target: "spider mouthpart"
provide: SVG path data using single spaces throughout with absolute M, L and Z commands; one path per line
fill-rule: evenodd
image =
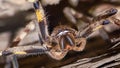
M 59 42 L 60 46 L 60 48 L 63 50 L 71 50 L 73 48 L 71 47 L 75 45 L 74 37 L 73 39 L 72 35 L 68 34 L 65 35 L 60 37 L 60 42 L 59 40 L 60 44 Z
M 75 45 L 75 36 L 76 30 L 73 29 L 67 26 L 59 26 L 57 27 L 53 30 L 53 31 L 51 35 L 53 38 L 54 42 L 56 42 L 56 46 L 55 44 L 50 51 L 48 53 L 49 56 L 54 59 L 59 60 L 63 59 L 70 50 L 73 50 L 73 48 Z
M 58 43 L 61 50 L 69 50 L 70 48 L 70 51 L 75 44 L 75 37 L 74 33 L 77 32 L 75 30 L 70 28 L 71 27 L 63 26 L 58 26 L 60 27 L 55 28 L 52 35 L 56 37 L 55 39 L 58 40 Z

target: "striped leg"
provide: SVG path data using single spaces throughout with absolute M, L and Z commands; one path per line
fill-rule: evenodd
M 18 63 L 17 58 L 28 56 L 34 55 L 38 55 L 47 53 L 49 51 L 46 47 L 40 46 L 35 46 L 29 45 L 31 46 L 21 46 L 9 48 L 4 51 L 2 51 L 0 52 L 0 56 L 2 56 L 6 57 L 6 61 L 5 68 L 11 68 L 11 63 L 12 61 L 13 68 L 19 68 L 19 64 Z
M 113 18 L 112 20 L 119 21 L 117 20 L 116 20 L 112 17 L 111 16 L 115 15 L 118 11 L 117 9 L 113 8 L 110 9 L 106 11 L 102 14 L 98 15 L 97 17 L 93 18 L 93 22 L 96 22 L 110 17 Z M 100 28 L 96 30 L 99 30 L 99 33 L 102 38 L 107 42 L 110 43 L 110 39 L 107 33 L 104 29 L 103 27 Z M 101 23 L 97 23 L 101 25 L 100 26 L 103 25 L 109 24 L 111 22 L 109 20 L 105 20 Z M 119 25 L 118 23 L 117 25 Z M 115 23 L 116 25 L 116 22 Z M 97 28 L 97 27 L 96 26 L 96 28 Z M 94 29 L 95 29 L 95 28 L 94 27 Z M 99 26 L 98 26 L 98 27 L 99 27 Z
M 10 47 L 12 47 L 17 46 L 20 41 L 23 40 L 26 35 L 31 31 L 35 29 L 35 26 L 33 21 L 32 21 L 27 25 L 26 25 L 25 29 L 20 33 L 21 34 L 17 36 L 10 45 Z
M 45 15 L 44 11 L 39 1 L 37 0 L 33 2 L 33 4 L 35 11 L 37 19 L 37 20 L 39 27 L 39 35 L 41 39 L 43 42 L 47 41 L 48 37 L 49 37 L 48 28 L 48 27 Z
M 18 59 L 17 61 L 17 56 L 15 55 L 10 55 L 11 60 L 13 65 L 13 68 L 19 68 Z
M 118 12 L 118 10 L 114 8 L 112 8 L 99 15 L 93 18 L 93 22 L 100 21 L 100 20 L 108 18 L 114 15 Z

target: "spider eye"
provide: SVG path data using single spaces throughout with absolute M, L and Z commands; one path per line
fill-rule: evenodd
M 110 21 L 108 20 L 104 20 L 102 23 L 102 25 L 106 25 L 110 23 Z

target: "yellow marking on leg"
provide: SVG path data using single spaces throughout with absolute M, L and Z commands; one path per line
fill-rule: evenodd
M 22 51 L 18 52 L 13 52 L 14 54 L 21 55 L 28 54 L 26 52 Z
M 104 26 L 100 25 L 98 26 L 94 29 L 92 30 L 95 31 L 103 27 Z
M 36 14 L 38 22 L 41 22 L 42 21 L 44 16 L 43 15 L 41 11 L 37 9 L 36 12 Z

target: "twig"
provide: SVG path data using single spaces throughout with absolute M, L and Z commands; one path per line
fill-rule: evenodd
M 104 68 L 108 68 L 116 65 L 120 65 L 120 62 L 117 62 L 110 64 L 103 67 Z
M 75 63 L 69 65 L 63 66 L 62 68 L 98 68 L 98 67 L 103 67 L 104 66 L 104 67 L 110 67 L 111 66 L 117 65 L 120 64 L 119 59 L 120 59 L 120 53 L 117 53 L 117 54 L 108 57 L 103 59 L 102 60 L 94 61 L 93 63 L 92 60 L 100 59 L 100 58 L 107 56 L 110 54 L 113 53 L 113 51 L 99 56 L 93 57 L 92 58 L 86 58 L 76 61 Z M 107 63 L 110 63 L 110 62 L 115 61 L 116 63 L 109 64 L 108 66 Z M 120 44 L 118 44 L 118 43 L 120 43 L 119 41 L 117 44 L 113 45 L 116 46 L 117 45 L 117 46 L 120 45 Z M 118 61 L 116 61 L 118 59 Z M 104 66 L 105 65 L 105 66 Z

